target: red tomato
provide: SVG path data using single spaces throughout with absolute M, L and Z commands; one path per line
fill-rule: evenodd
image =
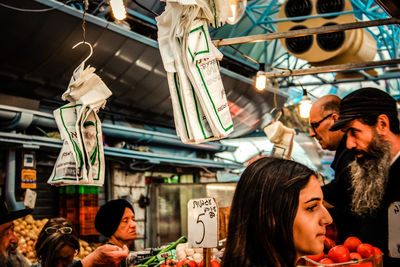
M 197 265 L 195 261 L 193 260 L 188 259 L 184 259 L 184 261 L 182 265 L 180 266 L 185 267 L 197 267 Z
M 382 255 L 383 254 L 381 250 L 379 248 L 375 247 L 373 247 L 374 251 L 374 255 Z
M 220 263 L 216 260 L 212 259 L 211 262 L 211 267 L 219 267 L 220 265 Z
M 336 263 L 332 260 L 328 258 L 323 258 L 323 259 L 319 261 L 319 263 L 324 264 L 332 264 Z
M 337 244 L 331 239 L 327 237 L 326 237 L 324 241 L 324 251 L 327 253 L 329 253 L 327 252 Z
M 362 257 L 359 253 L 355 252 L 351 252 L 350 255 L 350 259 L 355 260 L 362 260 Z
M 364 258 L 368 258 L 374 255 L 374 249 L 372 245 L 365 243 L 361 243 L 357 248 L 357 252 Z
M 314 261 L 318 262 L 322 259 L 323 259 L 325 255 L 324 252 L 319 253 L 321 254 L 313 255 L 307 255 L 306 257 Z
M 343 245 L 347 247 L 351 253 L 357 251 L 357 247 L 362 243 L 357 237 L 351 236 L 346 239 Z
M 338 245 L 329 250 L 328 255 L 328 257 L 337 263 L 346 262 L 350 260 L 350 253 L 346 246 L 340 245 Z
M 188 258 L 186 258 L 181 260 L 175 265 L 178 267 L 197 267 L 197 263 L 196 265 L 195 261 L 187 259 Z

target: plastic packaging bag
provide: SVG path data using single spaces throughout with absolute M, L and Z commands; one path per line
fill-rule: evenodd
M 82 184 L 102 186 L 104 182 L 105 164 L 101 125 L 101 122 L 97 114 L 100 108 L 104 107 L 107 99 L 112 93 L 100 78 L 94 73 L 95 69 L 91 67 L 84 69 L 83 62 L 74 72 L 67 90 L 62 97 L 65 101 L 69 99 L 70 103 L 54 111 L 54 115 L 62 138 L 64 141 L 62 148 L 48 183 L 61 185 L 66 184 Z

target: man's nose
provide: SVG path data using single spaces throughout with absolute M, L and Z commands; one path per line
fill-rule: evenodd
M 356 139 L 352 137 L 347 135 L 347 139 L 346 144 L 347 149 L 352 149 L 356 147 L 355 140 Z

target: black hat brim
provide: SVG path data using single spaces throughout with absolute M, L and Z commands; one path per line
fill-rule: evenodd
M 0 224 L 2 224 L 13 221 L 14 220 L 25 216 L 33 212 L 33 209 L 24 209 L 22 210 L 12 211 L 7 214 L 6 216 L 2 216 L 0 219 Z
M 329 131 L 337 131 L 343 128 L 351 121 L 355 119 L 356 118 L 346 118 L 340 119 L 340 116 L 339 119 L 330 127 Z

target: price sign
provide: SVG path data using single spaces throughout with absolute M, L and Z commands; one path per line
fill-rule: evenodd
M 190 247 L 211 248 L 217 247 L 218 239 L 218 207 L 215 199 L 211 198 L 204 198 L 200 199 L 190 199 L 187 206 L 188 210 L 188 242 Z
M 400 202 L 393 202 L 389 207 L 388 213 L 389 225 L 389 256 L 392 257 L 396 258 L 400 258 Z

